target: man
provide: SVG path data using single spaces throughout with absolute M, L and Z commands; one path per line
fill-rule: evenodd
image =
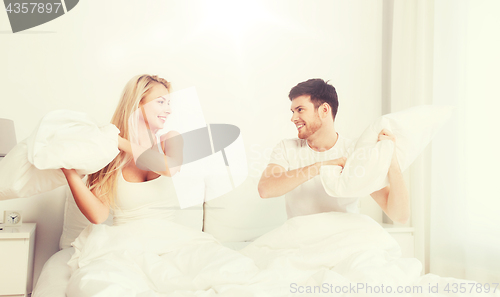
M 334 87 L 321 79 L 310 79 L 293 87 L 288 95 L 291 101 L 292 121 L 298 129 L 298 139 L 292 139 L 282 140 L 274 149 L 268 166 L 263 173 L 258 186 L 259 193 L 262 198 L 277 197 L 286 194 L 286 207 L 288 218 L 316 213 L 334 211 L 355 213 L 359 212 L 357 205 L 359 198 L 332 197 L 327 194 L 322 185 L 319 176 L 321 166 L 328 165 L 336 165 L 344 167 L 348 148 L 353 141 L 345 138 L 335 131 L 334 122 L 338 107 L 338 101 L 336 91 Z M 410 215 L 409 196 L 394 150 L 393 156 L 388 174 L 389 185 L 371 194 L 371 196 L 388 216 L 394 221 L 404 224 L 408 221 Z M 378 136 L 378 141 L 386 139 L 397 141 L 390 131 L 383 129 Z

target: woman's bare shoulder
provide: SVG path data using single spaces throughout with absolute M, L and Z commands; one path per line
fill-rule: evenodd
M 181 135 L 178 131 L 172 130 L 167 133 L 163 134 L 160 136 L 160 140 L 163 141 L 170 138 Z

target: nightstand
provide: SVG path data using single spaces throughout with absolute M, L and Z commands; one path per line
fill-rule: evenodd
M 414 235 L 413 237 L 414 228 L 412 227 L 401 226 L 385 223 L 381 223 L 382 227 L 397 241 L 401 248 L 403 258 L 414 258 L 415 253 L 414 252 Z
M 32 290 L 34 254 L 34 248 L 36 225 L 35 223 L 24 223 L 20 227 L 1 227 L 4 229 L 0 231 L 0 297 L 10 296 L 27 296 L 31 294 Z

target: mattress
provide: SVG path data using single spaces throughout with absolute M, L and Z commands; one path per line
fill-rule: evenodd
M 66 297 L 66 289 L 70 276 L 70 269 L 67 263 L 73 254 L 75 249 L 71 246 L 70 248 L 66 248 L 59 251 L 50 257 L 44 265 L 36 285 L 32 293 L 32 297 Z M 240 250 L 246 246 L 251 242 L 222 242 L 223 245 L 234 250 Z

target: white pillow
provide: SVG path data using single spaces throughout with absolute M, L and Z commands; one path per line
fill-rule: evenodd
M 118 135 L 120 131 L 114 125 L 110 124 L 100 127 L 85 113 L 66 110 L 56 110 L 49 113 L 43 117 L 39 125 L 28 139 L 28 160 L 39 169 L 57 169 L 61 168 L 72 169 L 77 169 L 79 173 L 84 175 L 94 173 L 101 169 L 114 159 L 119 154 L 118 143 Z
M 71 192 L 69 186 L 65 186 L 66 190 L 65 189 L 66 196 L 65 201 L 63 221 L 63 228 L 59 244 L 59 248 L 62 249 L 71 247 L 71 243 L 75 240 L 84 228 L 91 224 L 89 220 L 85 217 L 76 204 Z M 110 212 L 108 219 L 102 224 L 112 225 L 113 217 Z
M 109 124 L 99 128 L 86 114 L 67 110 L 57 110 L 47 114 L 43 118 L 30 137 L 17 144 L 5 157 L 0 163 L 0 200 L 30 197 L 56 188 L 68 184 L 60 168 L 75 169 L 81 175 L 93 173 L 99 170 L 111 162 L 119 152 L 118 147 L 118 136 L 119 131 L 114 125 Z
M 68 183 L 60 169 L 44 170 L 39 170 L 27 160 L 27 140 L 23 140 L 12 149 L 0 163 L 0 200 L 30 197 L 40 193 L 49 191 Z
M 360 197 L 368 195 L 388 185 L 387 175 L 394 150 L 394 143 L 390 140 L 378 141 L 378 135 L 383 128 L 392 132 L 396 138 L 396 154 L 401 171 L 408 168 L 429 143 L 442 125 L 449 119 L 454 108 L 450 106 L 444 106 L 422 105 L 382 116 L 366 129 L 357 141 L 348 149 L 349 155 L 343 170 L 340 166 L 322 166 L 320 176 L 326 192 L 332 197 Z

